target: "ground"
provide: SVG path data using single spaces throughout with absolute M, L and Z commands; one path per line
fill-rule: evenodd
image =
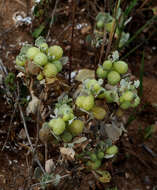
M 114 164 L 107 166 L 112 176 L 112 181 L 108 184 L 103 185 L 96 182 L 96 181 L 91 173 L 86 173 L 78 179 L 69 180 L 65 186 L 65 182 L 59 186 L 59 189 L 78 189 L 82 190 L 99 189 L 103 189 L 109 187 L 116 187 L 120 190 L 153 190 L 157 189 L 157 145 L 156 147 L 157 130 L 157 55 L 156 57 L 157 49 L 155 45 L 157 41 L 157 37 L 155 35 L 143 48 L 145 53 L 143 87 L 143 95 L 140 107 L 136 111 L 134 120 L 127 126 L 127 136 L 126 134 L 121 137 L 118 143 L 119 147 L 119 154 Z M 7 190 L 15 189 L 20 190 L 25 189 L 29 180 L 29 156 L 27 147 L 24 146 L 25 142 L 18 137 L 18 135 L 23 126 L 22 125 L 19 115 L 16 116 L 15 121 L 11 123 L 11 133 L 7 141 L 6 140 L 11 118 L 13 112 L 12 108 L 8 105 L 3 97 L 0 97 L 0 126 L 0 149 L 2 149 L 5 143 L 6 143 L 5 148 L 0 153 L 0 189 Z M 14 0 L 2 0 L 0 4 L 0 18 L 1 22 L 0 29 L 0 57 L 8 71 L 16 72 L 14 66 L 14 61 L 16 56 L 19 52 L 22 42 L 28 41 L 30 43 L 34 41 L 31 34 L 32 26 L 16 26 L 13 20 L 13 14 L 17 11 L 23 11 L 27 15 L 30 10 L 31 2 L 27 4 L 26 1 Z M 96 62 L 93 58 L 100 56 L 86 45 L 84 45 L 85 36 L 92 31 L 93 19 L 87 16 L 84 11 L 84 1 L 81 1 L 80 6 L 78 7 L 75 24 L 72 58 L 73 62 L 72 69 L 86 68 L 95 68 Z M 70 11 L 68 3 L 64 2 L 65 10 L 65 20 L 64 17 L 63 11 L 58 13 L 61 20 L 56 25 L 52 27 L 51 35 L 52 39 L 57 39 L 56 43 L 60 44 L 65 50 L 65 54 L 69 56 L 69 51 L 71 40 L 71 26 L 67 27 L 69 25 Z M 142 53 L 141 49 L 138 49 L 127 58 L 132 72 L 137 78 L 139 77 L 141 62 L 141 57 Z M 154 132 L 151 137 L 152 138 L 144 139 L 144 129 L 153 124 L 155 128 Z M 86 22 L 89 28 L 77 29 L 77 24 L 82 24 Z M 136 19 L 136 23 L 140 22 L 142 15 L 140 12 Z M 29 131 L 33 131 L 34 124 L 29 123 Z M 140 36 L 139 41 L 144 37 Z M 141 22 L 145 22 L 144 18 Z

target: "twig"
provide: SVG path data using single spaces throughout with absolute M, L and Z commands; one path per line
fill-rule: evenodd
M 46 37 L 46 40 L 48 40 L 50 33 L 52 25 L 54 21 L 54 17 L 56 10 L 58 4 L 60 0 L 56 0 L 54 8 L 51 15 L 51 19 L 49 28 L 48 33 Z
M 72 13 L 72 27 L 71 42 L 71 46 L 69 54 L 69 60 L 70 58 L 69 63 L 69 84 L 71 84 L 71 72 L 72 62 L 72 58 L 73 44 L 74 32 L 75 18 L 75 11 L 76 9 L 75 0 L 72 0 L 72 10 L 73 8 Z

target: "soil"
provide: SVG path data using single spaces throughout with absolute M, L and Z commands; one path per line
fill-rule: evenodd
M 111 182 L 104 185 L 97 182 L 92 173 L 85 173 L 77 179 L 73 178 L 73 182 L 69 179 L 66 183 L 61 184 L 57 189 L 77 189 L 81 190 L 100 189 L 104 189 L 108 187 L 116 187 L 120 190 L 153 190 L 157 189 L 157 113 L 157 55 L 156 57 L 157 47 L 154 45 L 157 41 L 157 37 L 153 36 L 147 47 L 143 47 L 145 52 L 144 71 L 142 102 L 140 106 L 136 111 L 134 120 L 127 126 L 127 133 L 121 137 L 118 143 L 119 147 L 119 153 L 115 162 L 108 167 L 112 177 Z M 24 145 L 26 142 L 18 137 L 19 133 L 23 127 L 19 115 L 16 115 L 10 127 L 10 122 L 13 111 L 12 107 L 7 104 L 4 97 L 0 97 L 0 148 L 1 150 L 6 142 L 5 148 L 0 153 L 0 190 L 22 190 L 27 189 L 27 185 L 29 182 L 29 177 L 30 161 L 27 146 Z M 31 43 L 34 41 L 30 31 L 32 30 L 34 26 L 16 26 L 12 17 L 16 11 L 23 11 L 26 15 L 29 14 L 31 2 L 16 0 L 2 0 L 0 3 L 0 18 L 1 22 L 0 29 L 0 57 L 8 71 L 16 72 L 14 65 L 14 60 L 20 49 L 23 42 L 27 42 Z M 93 11 L 92 19 L 84 10 L 84 6 L 88 6 L 82 0 L 80 4 L 77 8 L 72 55 L 72 70 L 82 68 L 95 68 L 99 56 L 99 52 L 89 48 L 87 44 L 85 46 L 85 38 L 87 34 L 91 34 L 94 23 L 93 17 L 97 14 Z M 71 43 L 71 35 L 72 28 L 69 21 L 71 21 L 71 12 L 69 6 L 71 4 L 63 1 L 62 3 L 65 7 L 65 11 L 61 12 L 58 17 L 59 23 L 52 27 L 50 44 L 55 39 L 55 43 L 59 44 L 65 49 L 65 55 L 69 56 L 69 51 Z M 132 73 L 138 78 L 140 72 L 142 49 L 139 49 L 128 57 Z M 150 138 L 144 139 L 145 128 L 152 125 L 156 126 L 156 129 Z M 34 124 L 29 123 L 29 132 L 34 131 L 32 128 Z M 81 29 L 77 29 L 77 24 L 86 24 Z M 9 127 L 11 131 L 8 139 L 7 139 Z M 137 16 L 136 22 L 140 22 Z M 65 68 L 65 73 L 69 68 Z M 58 156 L 52 153 L 51 155 Z

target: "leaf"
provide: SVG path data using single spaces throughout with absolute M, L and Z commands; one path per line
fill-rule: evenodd
M 45 29 L 45 25 L 43 24 L 42 24 L 37 28 L 36 28 L 32 34 L 32 35 L 34 38 L 38 38 L 41 34 L 44 29 Z
M 46 78 L 46 84 L 52 84 L 56 82 L 57 81 L 59 80 L 55 77 L 52 78 Z
M 27 116 L 31 114 L 31 113 L 34 114 L 36 113 L 38 106 L 40 102 L 40 101 L 36 96 L 32 94 L 32 99 L 29 103 L 26 109 L 26 112 Z
M 61 146 L 60 151 L 63 157 L 65 157 L 69 160 L 74 160 L 75 152 L 72 148 L 66 148 L 62 147 Z
M 86 69 L 82 69 L 80 70 L 79 71 L 77 75 L 76 74 L 75 80 L 80 81 L 78 82 L 82 82 L 87 79 L 95 79 L 95 71 L 93 70 Z
M 111 13 L 99 12 L 97 16 L 96 17 L 96 21 L 102 20 L 106 23 L 107 23 L 111 22 L 113 18 L 110 14 Z

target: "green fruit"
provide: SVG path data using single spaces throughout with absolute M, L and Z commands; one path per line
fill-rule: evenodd
M 54 45 L 55 46 L 51 46 L 48 50 L 48 55 L 54 57 L 54 60 L 57 60 L 61 58 L 63 54 L 63 50 L 60 46 Z
M 128 70 L 128 64 L 123 61 L 118 61 L 114 63 L 113 66 L 114 70 L 118 72 L 120 74 L 125 74 Z
M 78 120 L 74 120 L 70 125 L 68 128 L 68 129 L 74 137 L 75 136 L 76 136 L 82 133 L 83 131 L 84 125 L 83 121 L 76 119 Z
M 64 132 L 65 128 L 65 121 L 64 123 L 63 119 L 59 118 L 55 119 L 50 120 L 48 124 L 49 126 L 53 131 L 55 135 L 60 135 Z
M 127 109 L 131 107 L 131 103 L 128 101 L 126 101 L 120 104 L 120 108 L 125 109 Z
M 120 79 L 120 74 L 118 72 L 114 71 L 110 71 L 108 74 L 107 79 L 109 84 L 111 85 L 115 85 L 119 82 L 121 78 Z
M 114 96 L 112 91 L 109 90 L 104 92 L 105 99 L 107 103 L 112 103 L 114 100 Z
M 78 96 L 76 99 L 76 105 L 81 108 L 83 104 L 85 97 L 86 96 Z
M 118 147 L 115 145 L 110 146 L 112 147 L 107 148 L 106 153 L 106 154 L 110 155 L 114 155 L 118 153 Z
M 92 111 L 93 114 L 96 119 L 100 120 L 104 119 L 107 113 L 106 113 L 105 109 L 102 108 L 97 106 L 94 106 L 91 111 Z
M 43 77 L 42 73 L 41 73 L 37 75 L 37 80 L 41 81 L 43 78 Z
M 123 101 L 127 101 L 131 102 L 132 101 L 134 97 L 134 93 L 130 91 L 127 91 L 122 94 L 122 99 Z
M 96 92 L 98 92 L 101 88 L 101 87 L 98 82 L 97 80 L 93 79 L 88 79 L 85 84 L 86 88 L 90 90 L 92 90 Z
M 137 96 L 134 100 L 132 104 L 131 102 L 131 107 L 135 108 L 136 107 L 140 104 L 140 98 Z
M 72 136 L 70 132 L 66 131 L 64 131 L 64 132 L 61 136 L 61 137 L 63 141 L 63 142 L 67 143 L 71 141 L 72 140 Z
M 109 60 L 107 60 L 103 62 L 103 66 L 104 70 L 107 70 L 108 71 L 112 69 L 112 62 Z
M 48 78 L 55 77 L 57 74 L 58 73 L 57 70 L 56 66 L 53 64 L 49 63 L 44 67 L 43 74 Z
M 95 153 L 91 153 L 90 155 L 90 159 L 94 162 L 97 161 L 97 157 Z
M 102 78 L 103 79 L 107 77 L 107 73 L 109 73 L 105 70 L 104 70 L 102 66 L 99 66 L 96 71 L 96 73 L 98 77 L 98 78 Z
M 40 44 L 40 50 L 45 53 L 49 52 L 48 51 L 48 44 L 47 43 L 44 43 Z
M 60 72 L 62 70 L 62 66 L 63 67 L 61 62 L 57 60 L 52 62 L 56 67 L 58 72 Z
M 91 95 L 87 96 L 84 98 L 84 100 L 82 104 L 82 108 L 87 111 L 91 110 L 93 108 L 94 104 L 94 97 Z
M 39 53 L 35 55 L 34 59 L 33 59 L 35 64 L 42 66 L 46 65 L 48 60 L 47 61 L 47 56 L 43 53 Z
M 105 154 L 103 153 L 105 152 L 99 151 L 97 154 L 98 159 L 103 159 Z
M 17 56 L 16 59 L 16 65 L 24 67 L 23 66 L 25 65 L 26 61 L 26 59 L 25 58 L 21 56 Z
M 33 60 L 35 56 L 39 53 L 40 53 L 40 49 L 35 47 L 30 47 L 32 48 L 29 48 L 26 54 L 27 58 L 32 60 L 32 58 Z
M 97 160 L 94 162 L 92 162 L 91 169 L 96 170 L 101 166 L 101 160 Z
M 104 21 L 102 20 L 98 20 L 100 21 L 97 21 L 96 25 L 98 29 L 103 29 L 104 27 Z

